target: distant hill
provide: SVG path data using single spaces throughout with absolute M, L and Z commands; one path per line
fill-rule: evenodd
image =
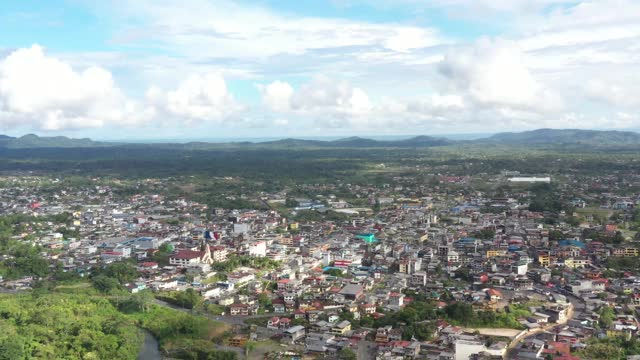
M 358 137 L 349 137 L 331 141 L 288 138 L 266 142 L 232 142 L 224 143 L 202 142 L 180 143 L 134 143 L 136 144 L 94 141 L 88 138 L 75 139 L 62 136 L 46 137 L 30 134 L 18 138 L 0 134 L 0 148 L 11 149 L 66 148 L 118 147 L 156 149 L 195 150 L 232 149 L 248 149 L 343 148 L 423 148 L 461 144 L 470 145 L 501 144 L 505 145 L 530 147 L 545 146 L 554 146 L 580 148 L 585 146 L 608 147 L 612 148 L 619 147 L 640 146 L 640 133 L 625 131 L 608 131 L 565 129 L 539 129 L 530 131 L 498 133 L 489 137 L 473 140 L 454 140 L 440 137 L 422 136 L 396 140 L 380 140 Z
M 389 147 L 423 147 L 442 146 L 455 143 L 454 141 L 443 138 L 439 138 L 427 136 L 419 136 L 407 139 L 397 140 L 377 140 L 359 137 L 355 136 L 331 141 L 311 140 L 293 139 L 291 138 L 268 142 L 258 143 L 255 145 L 264 146 L 308 147 L 321 147 L 344 148 Z
M 48 137 L 43 137 L 33 134 L 28 134 L 17 138 L 4 135 L 0 135 L 0 147 L 20 149 L 18 148 L 75 148 L 90 147 L 110 145 L 116 145 L 113 144 L 97 142 L 87 138 L 79 139 L 74 139 L 62 136 Z
M 640 145 L 640 133 L 625 131 L 607 131 L 589 130 L 567 129 L 539 129 L 531 131 L 499 133 L 484 139 L 475 140 L 474 143 L 498 143 L 512 145 L 542 145 L 546 144 L 561 145 L 575 144 L 594 145 L 604 146 L 605 145 Z

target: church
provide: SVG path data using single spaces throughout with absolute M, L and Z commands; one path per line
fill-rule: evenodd
M 179 250 L 174 254 L 169 257 L 169 261 L 170 265 L 181 266 L 185 266 L 203 264 L 213 264 L 211 253 L 209 246 L 203 240 L 200 246 L 200 250 Z

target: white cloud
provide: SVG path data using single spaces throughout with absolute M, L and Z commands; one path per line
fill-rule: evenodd
M 419 113 L 427 115 L 439 115 L 446 114 L 451 115 L 466 108 L 465 107 L 464 99 L 458 95 L 440 95 L 436 94 L 424 99 L 420 99 L 409 101 L 405 109 L 412 113 Z
M 525 64 L 524 55 L 514 41 L 481 39 L 469 47 L 457 48 L 451 50 L 440 65 L 440 71 L 455 89 L 461 92 L 478 104 L 484 106 L 507 107 L 526 110 L 536 108 L 543 110 L 558 109 L 561 104 L 561 100 L 550 92 L 541 82 L 536 79 Z
M 640 106 L 640 100 L 637 95 L 640 88 L 636 80 L 632 77 L 625 81 L 607 81 L 600 79 L 593 79 L 588 81 L 585 86 L 585 92 L 586 96 L 594 100 L 603 102 L 616 107 L 635 107 Z
M 46 55 L 40 46 L 34 44 L 32 47 L 15 50 L 0 62 L 0 124 L 5 127 L 24 125 L 43 130 L 57 130 L 69 128 L 76 129 L 101 127 L 108 123 L 122 125 L 136 125 L 148 120 L 152 113 L 151 109 L 145 108 L 137 102 L 127 99 L 116 85 L 110 72 L 100 67 L 92 66 L 80 71 L 74 70 L 70 65 L 55 58 Z
M 280 118 L 273 120 L 273 124 L 277 126 L 285 126 L 289 125 L 289 121 L 286 119 Z
M 325 77 L 317 77 L 310 82 L 304 84 L 295 92 L 291 98 L 291 107 L 295 110 L 310 112 L 319 111 L 330 111 L 337 114 L 356 116 L 361 115 L 367 115 L 372 109 L 372 105 L 367 94 L 361 89 L 353 86 L 345 81 L 338 81 Z
M 458 129 L 522 128 L 576 126 L 620 127 L 635 120 L 619 114 L 634 114 L 640 110 L 640 90 L 640 2 L 633 0 L 348 0 L 371 5 L 405 6 L 417 15 L 410 24 L 298 15 L 261 6 L 224 0 L 195 0 L 179 6 L 172 0 L 117 1 L 99 13 L 119 25 L 113 41 L 140 48 L 133 56 L 128 53 L 62 54 L 37 56 L 38 49 L 22 49 L 9 55 L 25 57 L 7 68 L 8 57 L 0 65 L 0 122 L 6 126 L 26 124 L 41 129 L 104 127 L 111 125 L 164 124 L 226 123 L 237 127 L 276 126 L 283 129 L 314 122 L 318 128 L 337 127 L 357 129 L 376 126 L 402 132 L 410 126 Z M 426 13 L 437 6 L 456 21 L 491 22 L 490 32 L 502 32 L 499 39 L 456 43 L 435 27 L 418 25 L 424 15 L 430 21 L 444 12 Z M 240 78 L 263 84 L 257 86 L 263 104 L 240 105 L 227 86 Z M 123 94 L 122 88 L 143 100 L 133 101 Z M 142 94 L 149 84 L 159 85 L 148 89 L 146 97 Z M 258 106 L 260 114 L 252 112 Z
M 15 50 L 0 62 L 0 127 L 22 127 L 37 130 L 52 131 L 123 126 L 134 127 L 156 123 L 165 125 L 190 124 L 201 121 L 220 122 L 231 118 L 244 108 L 238 104 L 228 90 L 224 78 L 216 73 L 192 75 L 183 80 L 174 90 L 164 91 L 156 87 L 149 87 L 144 101 L 138 101 L 127 98 L 116 84 L 111 73 L 102 67 L 90 66 L 82 70 L 75 69 L 67 63 L 46 54 L 40 46 L 35 45 L 29 48 Z
M 263 7 L 240 4 L 230 1 L 217 1 L 195 0 L 179 5 L 174 1 L 166 0 L 139 0 L 134 2 L 122 1 L 120 5 L 100 11 L 119 14 L 121 20 L 139 19 L 144 20 L 145 26 L 132 26 L 115 39 L 120 42 L 134 44 L 156 41 L 186 54 L 208 57 L 260 58 L 280 54 L 297 54 L 316 49 L 329 49 L 354 46 L 364 46 L 381 47 L 397 51 L 404 51 L 439 44 L 442 40 L 435 29 L 395 24 L 379 24 L 346 19 L 296 16 L 292 14 L 278 13 Z
M 147 92 L 146 96 L 148 101 L 165 114 L 171 115 L 187 124 L 203 121 L 221 122 L 228 119 L 244 108 L 237 103 L 232 95 L 228 90 L 225 80 L 219 73 L 209 73 L 199 75 L 195 74 L 191 75 L 181 82 L 175 90 L 164 91 L 157 87 L 151 87 Z
M 260 85 L 258 88 L 261 92 L 263 97 L 263 103 L 270 109 L 277 112 L 282 112 L 290 110 L 291 106 L 291 101 L 294 91 L 293 87 L 289 83 L 281 81 L 275 81 L 265 86 Z
M 408 1 L 427 3 L 433 6 L 455 9 L 462 9 L 467 10 L 460 16 L 469 16 L 475 14 L 476 16 L 481 15 L 485 16 L 489 14 L 493 15 L 502 13 L 515 14 L 527 14 L 536 13 L 552 5 L 567 4 L 572 2 L 572 0 L 437 0 L 433 1 L 425 0 L 405 0 Z
M 285 113 L 289 112 L 313 118 L 320 122 L 334 126 L 363 122 L 367 120 L 374 110 L 373 105 L 365 91 L 352 85 L 345 81 L 338 81 L 322 76 L 318 76 L 308 83 L 302 84 L 296 91 L 290 84 L 280 81 L 276 81 L 266 86 L 262 86 L 263 103 L 273 111 Z

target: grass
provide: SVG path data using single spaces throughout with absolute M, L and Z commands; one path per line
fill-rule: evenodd
M 278 343 L 272 340 L 263 340 L 255 342 L 256 346 L 254 350 L 249 354 L 248 359 L 257 360 L 264 359 L 265 354 L 276 351 L 282 351 L 283 349 Z
M 589 215 L 595 215 L 595 216 L 608 219 L 611 215 L 614 212 L 608 209 L 603 209 L 596 207 L 587 207 L 583 208 L 578 208 L 574 210 L 579 214 L 584 216 Z
M 73 289 L 86 289 L 91 287 L 91 284 L 88 282 L 82 282 L 78 283 L 72 284 L 56 285 L 55 290 L 61 290 L 61 291 Z
M 267 316 L 255 318 L 245 319 L 244 322 L 249 325 L 255 325 L 263 327 L 266 327 L 269 320 L 269 319 L 273 317 L 274 316 L 267 315 Z

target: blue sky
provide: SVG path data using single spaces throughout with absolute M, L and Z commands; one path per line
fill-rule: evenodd
M 638 129 L 640 78 L 640 2 L 633 0 L 373 0 L 248 1 L 194 0 L 182 3 L 168 0 L 5 0 L 0 3 L 0 131 L 13 135 L 28 133 L 109 139 L 140 139 L 307 136 L 394 135 L 481 133 L 542 128 Z

